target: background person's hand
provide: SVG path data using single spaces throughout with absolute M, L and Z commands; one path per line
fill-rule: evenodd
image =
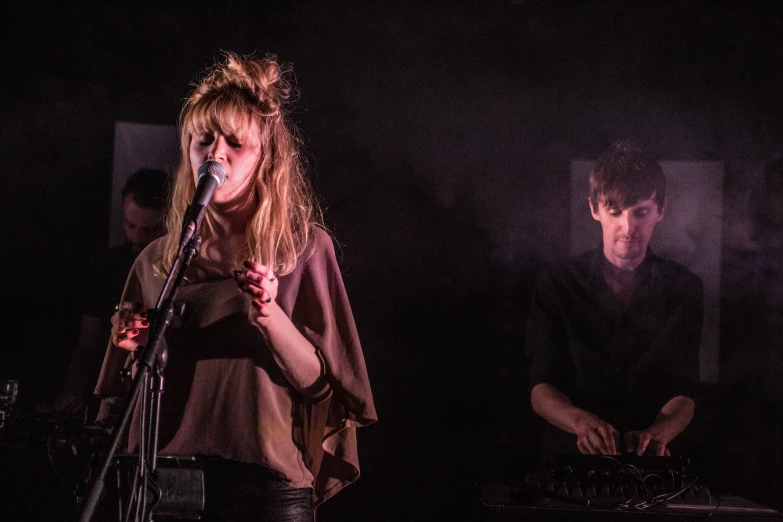
M 627 432 L 623 435 L 625 451 L 629 453 L 635 452 L 637 455 L 670 456 L 670 452 L 666 443 L 657 439 L 649 430 L 637 430 Z
M 84 409 L 86 406 L 85 402 L 81 396 L 70 392 L 63 392 L 55 398 L 52 406 L 55 411 L 69 417 L 76 417 L 83 413 Z
M 586 454 L 599 455 L 617 455 L 619 446 L 619 433 L 612 425 L 593 414 L 585 411 L 575 423 L 575 430 L 577 437 L 577 447 L 581 453 Z

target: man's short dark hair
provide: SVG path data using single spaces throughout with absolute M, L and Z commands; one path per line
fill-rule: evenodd
M 143 168 L 134 172 L 127 180 L 122 190 L 123 201 L 127 195 L 131 194 L 137 205 L 143 208 L 147 208 L 162 211 L 166 202 L 168 187 L 168 175 L 166 171 L 161 169 L 147 168 Z
M 648 154 L 636 143 L 630 140 L 621 140 L 613 144 L 597 161 L 590 173 L 589 194 L 594 213 L 598 211 L 598 206 L 602 201 L 605 205 L 626 208 L 653 196 L 660 212 L 663 208 L 666 197 L 666 178 L 657 159 Z

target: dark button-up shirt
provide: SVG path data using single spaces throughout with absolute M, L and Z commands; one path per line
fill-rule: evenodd
M 698 384 L 699 349 L 703 322 L 703 285 L 701 279 L 681 264 L 658 257 L 649 248 L 644 261 L 634 272 L 636 283 L 633 293 L 622 299 L 616 295 L 604 278 L 605 255 L 600 247 L 547 267 L 538 274 L 533 292 L 525 340 L 525 348 L 529 363 L 529 390 L 541 383 L 549 383 L 555 386 L 577 406 L 596 414 L 621 432 L 649 427 L 660 409 L 669 399 L 681 395 L 694 398 Z

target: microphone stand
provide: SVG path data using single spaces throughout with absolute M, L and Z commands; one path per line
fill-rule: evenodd
M 164 381 L 163 374 L 168 354 L 163 336 L 175 313 L 181 314 L 183 306 L 175 301 L 186 270 L 193 258 L 198 255 L 201 243 L 201 237 L 193 231 L 181 244 L 177 255 L 159 296 L 156 308 L 152 310 L 147 346 L 138 348 L 134 357 L 137 371 L 120 415 L 114 424 L 108 446 L 99 464 L 98 472 L 91 477 L 86 494 L 80 505 L 78 522 L 89 522 L 99 502 L 106 476 L 118 447 L 121 435 L 125 432 L 140 395 L 142 393 L 141 427 L 138 454 L 139 459 L 138 472 L 134 477 L 131 493 L 128 497 L 128 516 L 132 500 L 136 498 L 137 514 L 142 513 L 145 521 L 151 521 L 152 510 L 161 497 L 159 487 L 155 495 L 155 500 L 148 509 L 146 493 L 149 479 L 157 470 L 157 448 L 159 431 L 160 407 Z M 151 410 L 147 419 L 147 398 L 148 391 L 153 395 L 150 399 Z M 171 284 L 171 291 L 167 297 L 166 293 Z M 176 279 L 172 282 L 172 277 L 176 272 Z M 195 225 L 199 224 L 201 220 L 197 219 Z

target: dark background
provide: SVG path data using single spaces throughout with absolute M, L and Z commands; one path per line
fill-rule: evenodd
M 322 196 L 327 220 L 342 246 L 341 262 L 363 344 L 380 422 L 358 433 L 363 477 L 321 508 L 319 520 L 467 520 L 476 485 L 500 478 L 521 478 L 530 464 L 538 426 L 527 405 L 521 338 L 532 276 L 543 263 L 568 254 L 571 158 L 594 158 L 611 142 L 626 135 L 645 140 L 661 160 L 724 161 L 723 256 L 720 383 L 704 384 L 702 403 L 687 436 L 705 482 L 714 492 L 738 495 L 779 509 L 783 507 L 780 464 L 783 353 L 781 241 L 780 192 L 765 182 L 763 169 L 783 152 L 781 80 L 783 7 L 740 2 L 711 7 L 690 1 L 657 2 L 652 6 L 615 1 L 566 2 L 492 1 L 404 5 L 393 2 L 234 2 L 98 5 L 16 2 L 4 7 L 0 198 L 0 271 L 4 321 L 0 378 L 19 380 L 18 408 L 31 410 L 51 401 L 60 388 L 75 334 L 77 277 L 90 251 L 108 241 L 114 121 L 173 124 L 196 76 L 222 50 L 271 52 L 293 64 L 302 98 L 293 116 L 301 128 L 315 186 Z M 63 520 L 71 497 L 68 452 L 51 460 L 36 450 L 25 472 L 5 470 L 33 513 L 49 499 Z M 766 205 L 773 209 L 773 218 L 758 213 Z

